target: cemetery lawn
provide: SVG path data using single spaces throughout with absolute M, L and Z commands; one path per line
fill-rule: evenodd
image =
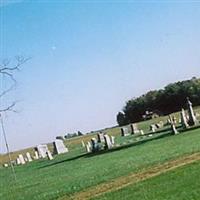
M 111 192 L 95 198 L 92 198 L 92 200 L 120 200 L 132 200 L 130 199 L 139 200 L 143 199 L 148 200 L 199 200 L 200 188 L 200 161 L 178 168 L 174 170 L 158 176 L 140 182 L 129 186 L 120 190 Z
M 85 154 L 85 149 L 84 149 L 78 145 L 67 154 L 56 156 L 54 160 L 40 160 L 34 161 L 23 166 L 19 166 L 15 167 L 17 176 L 17 182 L 14 183 L 10 168 L 0 169 L 0 199 L 7 200 L 26 200 L 30 199 L 34 200 L 69 199 L 70 196 L 74 194 L 103 183 L 109 182 L 117 178 L 130 175 L 128 174 L 136 173 L 155 166 L 160 165 L 168 161 L 177 159 L 181 157 L 200 152 L 200 129 L 193 129 L 174 136 L 169 134 L 169 131 L 165 131 L 152 137 L 145 138 L 140 142 L 131 143 L 115 149 L 111 151 L 107 151 L 100 154 Z M 170 187 L 170 182 L 172 181 L 172 185 L 174 184 L 176 177 L 171 180 L 167 180 L 175 174 L 180 174 L 185 169 L 190 171 L 187 166 L 172 172 L 137 184 L 144 184 L 144 186 L 150 188 L 146 182 L 151 181 L 156 184 L 156 180 L 159 187 L 157 188 L 153 188 L 152 195 L 158 193 L 164 185 L 159 180 L 166 176 L 166 181 L 164 181 L 167 187 Z M 185 176 L 185 178 L 179 175 L 179 185 L 173 187 L 175 192 L 176 187 L 186 187 L 186 192 L 190 187 L 194 194 L 200 192 L 194 188 L 194 182 L 190 182 L 199 176 L 195 172 L 199 165 L 193 163 L 191 173 L 195 176 L 189 181 Z M 127 188 L 127 190 L 131 192 L 138 189 L 134 187 Z M 114 193 L 110 193 L 110 199 L 116 199 L 111 197 Z M 144 194 L 150 195 L 147 190 Z M 163 197 L 158 198 L 159 200 L 165 197 L 163 193 Z M 193 199 L 191 195 L 190 197 L 185 199 Z M 171 191 L 170 188 L 164 192 Z M 120 199 L 120 194 L 116 198 Z M 144 197 L 140 199 L 146 199 Z

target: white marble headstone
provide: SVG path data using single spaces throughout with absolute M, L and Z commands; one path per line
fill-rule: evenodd
M 22 163 L 22 165 L 26 163 L 24 158 L 22 154 L 19 154 L 18 159 L 19 157 L 20 163 L 21 165 Z
M 111 139 L 109 135 L 105 134 L 104 136 L 105 142 L 105 146 L 107 149 L 111 149 L 113 146 L 112 141 L 111 143 Z
M 29 152 L 27 152 L 26 155 L 28 162 L 31 162 L 32 160 L 31 156 Z
M 38 151 L 35 151 L 34 159 L 37 160 L 39 159 Z
M 50 151 L 46 151 L 48 152 L 46 153 L 49 160 L 53 160 L 53 157 Z
M 131 125 L 131 132 L 132 134 L 136 134 L 140 132 L 140 129 L 139 131 L 138 127 L 136 123 L 132 124 Z
M 63 140 L 59 139 L 56 139 L 53 144 L 54 146 L 54 151 L 56 154 L 60 154 L 68 152 L 68 149 L 64 144 Z
M 121 136 L 128 136 L 129 135 L 128 128 L 126 127 L 122 127 L 121 130 Z
M 48 146 L 44 144 L 40 144 L 42 145 L 38 145 L 36 148 L 38 152 L 40 158 L 46 158 L 47 156 Z
M 21 163 L 19 158 L 17 158 L 16 161 L 17 165 L 20 165 Z

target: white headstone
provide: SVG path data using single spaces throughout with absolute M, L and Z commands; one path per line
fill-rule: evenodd
M 97 135 L 98 141 L 99 143 L 103 143 L 104 141 L 104 133 L 98 133 Z
M 172 119 L 170 115 L 169 118 L 171 122 L 171 128 L 174 135 L 178 134 L 179 133 L 176 128 L 175 123 Z
M 115 137 L 113 136 L 109 137 L 111 138 L 111 142 L 113 146 L 115 143 Z
M 150 132 L 151 130 L 154 134 L 156 132 L 156 128 L 155 124 L 151 124 L 150 127 Z
M 25 164 L 25 160 L 22 154 L 19 154 L 18 159 L 19 157 L 20 163 L 21 164 L 23 164 L 21 165 Z
M 88 140 L 87 144 L 90 149 L 92 148 L 91 144 Z
M 144 131 L 142 130 L 140 130 L 140 134 L 143 135 L 144 135 Z
M 105 147 L 106 149 L 110 149 L 114 146 L 113 145 L 112 143 L 109 135 L 105 134 L 104 136 L 105 142 Z
M 126 127 L 122 127 L 121 130 L 121 136 L 128 136 L 129 135 L 128 128 Z
M 50 151 L 48 150 L 46 153 L 49 160 L 53 160 L 53 157 Z
M 188 113 L 189 115 L 189 122 L 188 120 L 189 125 L 194 126 L 192 125 L 197 125 L 198 123 L 198 122 L 194 113 L 191 101 L 190 102 L 189 98 L 187 98 Z
M 91 149 L 89 145 L 87 143 L 86 145 L 85 148 L 86 146 L 86 150 L 89 154 L 91 151 Z
M 189 124 L 188 124 L 186 116 L 185 111 L 183 108 L 181 111 L 181 123 L 183 127 L 184 128 L 188 128 L 189 126 Z
M 135 123 L 130 125 L 131 127 L 131 134 L 135 134 L 140 133 L 140 129 L 139 131 L 137 124 L 136 125 Z
M 21 163 L 19 158 L 17 158 L 16 161 L 17 165 L 20 165 Z
M 29 152 L 27 152 L 26 155 L 28 162 L 31 162 L 32 160 L 31 156 Z
M 80 142 L 82 143 L 82 146 L 84 149 L 85 145 L 84 141 Z
M 47 156 L 48 146 L 44 144 L 40 145 L 39 144 L 36 148 L 38 152 L 40 158 L 46 158 Z
M 35 151 L 34 159 L 37 160 L 39 159 L 38 151 Z
M 8 164 L 6 163 L 2 165 L 6 168 L 8 167 Z
M 68 149 L 64 144 L 63 140 L 57 139 L 56 139 L 54 143 L 53 141 L 54 148 L 54 152 L 57 154 L 67 153 L 68 151 Z

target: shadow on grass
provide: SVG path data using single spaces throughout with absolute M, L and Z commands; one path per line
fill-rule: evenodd
M 186 129 L 180 129 L 180 133 L 183 133 L 189 131 L 195 130 L 200 128 L 200 125 L 195 125 L 197 126 L 190 127 Z
M 163 134 L 156 137 L 150 138 L 150 137 L 146 139 L 139 141 L 123 145 L 124 146 L 115 147 L 109 150 L 103 150 L 96 152 L 88 154 L 86 154 L 86 157 L 91 157 L 103 154 L 110 153 L 117 151 L 118 151 L 129 148 L 135 146 L 141 145 L 151 141 L 167 137 L 173 134 L 170 133 L 172 132 L 168 132 L 165 134 Z
M 74 157 L 59 161 L 50 163 L 50 164 L 43 166 L 37 168 L 39 169 L 49 167 L 60 164 L 66 162 L 72 161 L 83 157 L 86 157 L 87 153 L 85 153 Z
M 109 150 L 102 150 L 97 152 L 87 153 L 82 154 L 74 157 L 63 160 L 49 164 L 38 168 L 44 168 L 54 166 L 63 163 L 68 162 L 82 158 L 88 158 L 100 155 L 114 152 L 118 151 L 132 147 L 144 144 L 154 140 L 156 140 L 171 136 L 173 135 L 171 131 L 171 128 L 166 128 L 168 129 L 164 129 L 150 134 L 161 134 L 159 135 L 154 137 L 148 137 L 147 135 L 143 135 L 147 137 L 149 138 L 147 138 L 143 140 L 127 144 L 126 144 L 122 146 L 115 147 Z M 178 132 L 183 133 L 184 133 L 188 131 L 194 130 L 200 128 L 200 125 L 199 125 L 183 130 L 183 129 Z M 163 134 L 161 133 L 166 132 Z
M 47 165 L 39 167 L 39 169 L 53 166 L 67 162 L 68 162 L 82 158 L 89 158 L 91 157 L 113 152 L 118 151 L 135 146 L 139 145 L 155 140 L 170 136 L 171 134 L 170 132 L 165 133 L 167 134 L 163 134 L 156 137 L 150 138 L 150 137 L 140 141 L 135 142 L 121 146 L 112 148 L 113 149 L 107 150 L 103 150 L 96 152 L 86 153 L 67 159 L 56 162 L 51 163 Z M 166 130 L 164 131 L 166 132 Z

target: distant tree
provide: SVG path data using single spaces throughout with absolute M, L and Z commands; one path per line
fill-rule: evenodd
M 127 124 L 126 118 L 124 114 L 121 112 L 120 111 L 117 115 L 117 124 L 118 122 L 119 126 L 123 126 L 123 125 Z
M 163 89 L 162 90 L 158 90 L 150 91 L 145 94 L 140 96 L 141 97 L 134 98 L 126 102 L 126 103 L 123 109 L 123 113 L 119 112 L 117 115 L 117 121 L 119 125 L 123 125 L 128 123 L 141 121 L 143 119 L 142 116 L 144 115 L 145 111 L 155 111 L 155 110 L 159 113 L 166 115 L 179 110 L 186 105 L 186 98 L 189 97 L 193 103 L 194 106 L 200 105 L 200 80 L 195 77 L 194 77 L 190 80 L 181 81 L 174 83 L 172 83 L 168 85 Z

